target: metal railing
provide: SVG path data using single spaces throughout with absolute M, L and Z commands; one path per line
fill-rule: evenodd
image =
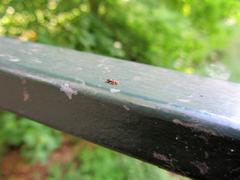
M 101 145 L 177 173 L 194 178 L 207 179 L 232 179 L 240 176 L 240 85 L 234 83 L 191 75 L 142 64 L 135 63 L 82 52 L 4 38 L 0 38 L 0 106 L 5 109 L 31 118 L 41 123 Z

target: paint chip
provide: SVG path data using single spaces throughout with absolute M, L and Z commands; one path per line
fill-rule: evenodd
M 208 173 L 209 168 L 205 162 L 201 162 L 197 161 L 195 162 L 191 162 L 192 166 L 193 165 L 199 170 L 202 175 L 204 175 Z
M 188 103 L 192 100 L 186 99 L 177 99 L 177 101 L 187 103 Z
M 30 97 L 29 94 L 25 88 L 23 91 L 23 101 L 26 102 L 28 101 Z
M 72 89 L 68 83 L 64 83 L 60 88 L 60 91 L 64 92 L 70 100 L 72 99 L 72 95 L 77 95 L 77 90 Z
M 128 111 L 130 111 L 130 108 L 128 106 L 124 105 L 123 104 L 123 108 Z

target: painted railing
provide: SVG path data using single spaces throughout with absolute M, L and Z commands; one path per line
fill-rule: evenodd
M 200 179 L 233 179 L 240 178 L 240 85 L 225 81 L 185 74 L 161 68 L 82 52 L 4 38 L 0 38 L 0 104 L 1 108 L 29 117 L 41 123 L 101 145 L 185 176 Z

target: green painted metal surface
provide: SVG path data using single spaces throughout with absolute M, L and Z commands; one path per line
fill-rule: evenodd
M 239 159 L 240 131 L 240 85 L 235 83 L 185 74 L 157 67 L 81 52 L 5 38 L 0 38 L 0 107 L 35 119 L 40 122 L 113 149 L 119 151 L 184 175 L 197 178 L 216 179 L 220 177 L 230 178 L 238 176 Z M 106 83 L 107 79 L 118 80 L 117 86 Z M 223 162 L 228 167 L 221 167 Z

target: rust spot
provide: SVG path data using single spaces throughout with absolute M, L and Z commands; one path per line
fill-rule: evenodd
M 199 168 L 200 173 L 203 175 L 207 174 L 209 169 L 209 168 L 205 162 L 194 161 L 196 162 L 191 162 L 191 164 L 193 164 L 198 170 Z

